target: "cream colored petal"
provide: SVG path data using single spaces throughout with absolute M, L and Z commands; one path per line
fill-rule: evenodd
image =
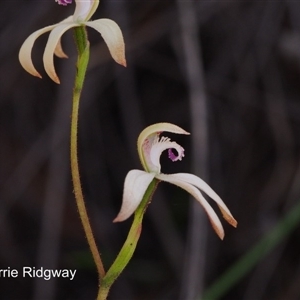
M 76 6 L 75 11 L 73 17 L 74 22 L 81 22 L 88 21 L 92 16 L 96 10 L 99 4 L 99 0 L 75 0 Z
M 170 175 L 164 174 L 158 174 L 160 175 L 156 175 L 156 178 L 160 180 L 168 182 L 178 186 L 185 190 L 189 193 L 202 205 L 208 216 L 212 226 L 215 231 L 219 237 L 223 240 L 225 233 L 224 235 L 224 230 L 222 225 L 218 217 L 212 208 L 206 200 L 199 190 L 192 185 L 184 181 L 179 180 L 171 174 Z
M 184 181 L 193 185 L 203 191 L 218 204 L 219 209 L 220 209 L 225 220 L 231 225 L 235 227 L 237 226 L 237 222 L 234 218 L 229 210 L 225 204 L 222 200 L 210 186 L 204 181 L 200 178 L 192 174 L 186 173 L 179 173 L 177 174 L 172 174 L 172 177 L 177 179 L 178 180 Z
M 118 25 L 113 21 L 109 19 L 101 19 L 93 21 L 85 22 L 85 25 L 95 29 L 96 30 L 101 34 L 108 48 L 113 59 L 118 63 L 124 66 L 126 66 L 125 52 L 125 46 L 123 37 L 122 32 Z
M 113 222 L 120 222 L 125 220 L 131 216 L 137 208 L 142 200 L 145 193 L 149 185 L 154 178 L 154 174 L 149 173 L 139 170 L 131 170 L 126 176 L 124 185 L 122 205 L 119 213 Z
M 55 49 L 60 40 L 61 36 L 70 28 L 78 26 L 78 25 L 74 23 L 69 22 L 67 23 L 63 23 L 56 26 L 51 32 L 48 39 L 44 53 L 43 57 L 44 65 L 46 71 L 50 78 L 55 82 L 59 84 L 60 82 L 58 77 L 55 71 L 53 60 L 53 57 Z
M 20 49 L 19 54 L 19 60 L 22 66 L 26 71 L 32 75 L 37 77 L 42 78 L 42 77 L 33 65 L 32 60 L 32 49 L 35 42 L 38 37 L 42 35 L 42 34 L 52 30 L 56 25 L 57 24 L 54 25 L 45 27 L 32 33 L 24 42 Z
M 61 43 L 61 38 L 58 42 L 54 51 L 54 53 L 57 57 L 62 58 L 68 58 L 68 57 L 64 51 L 63 51 Z M 59 24 L 71 22 L 73 18 L 73 16 L 69 16 L 69 17 L 60 22 L 59 23 Z
M 58 42 L 58 43 L 55 48 L 54 53 L 57 57 L 62 58 L 68 58 L 68 57 L 65 53 L 62 48 L 61 42 L 61 38 Z
M 87 21 L 91 18 L 97 9 L 98 6 L 100 1 L 98 0 L 94 0 L 92 1 L 93 3 L 90 10 L 86 20 Z
M 142 164 L 145 170 L 149 171 L 144 154 L 144 150 L 143 149 L 145 141 L 148 139 L 152 141 L 156 139 L 153 139 L 153 135 L 156 135 L 162 132 L 169 132 L 177 134 L 183 134 L 187 135 L 191 134 L 189 133 L 183 129 L 176 125 L 169 123 L 156 123 L 145 128 L 140 134 L 137 141 L 138 153 Z M 148 145 L 149 148 L 152 145 Z

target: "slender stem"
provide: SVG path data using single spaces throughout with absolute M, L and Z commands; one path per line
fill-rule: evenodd
M 71 170 L 76 201 L 80 217 L 88 243 L 92 253 L 93 258 L 95 262 L 99 276 L 99 284 L 105 273 L 103 265 L 92 231 L 87 212 L 84 200 L 81 186 L 78 162 L 77 143 L 78 145 L 78 115 L 80 98 L 89 59 L 89 44 L 85 27 L 75 27 L 75 39 L 78 50 L 77 70 L 75 80 L 75 84 L 73 92 L 73 101 L 71 123 L 71 163 Z
M 148 187 L 140 204 L 134 214 L 134 219 L 126 240 L 117 257 L 104 277 L 101 281 L 100 287 L 98 295 L 97 300 L 105 300 L 113 283 L 128 264 L 136 248 L 142 229 L 142 223 L 143 217 L 147 207 L 151 201 L 154 192 L 159 182 L 160 181 L 154 178 Z

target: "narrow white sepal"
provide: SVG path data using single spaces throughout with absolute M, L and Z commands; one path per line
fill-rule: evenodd
M 25 40 L 20 49 L 19 54 L 19 60 L 22 66 L 26 71 L 32 75 L 40 78 L 42 77 L 39 73 L 35 68 L 32 61 L 32 49 L 35 42 L 38 37 L 47 32 L 52 30 L 57 25 L 51 25 L 53 26 L 48 26 L 34 32 Z
M 176 174 L 172 174 L 172 177 L 178 179 L 176 180 L 184 181 L 195 186 L 206 193 L 206 194 L 216 202 L 222 213 L 225 220 L 233 226 L 235 227 L 237 226 L 237 222 L 234 218 L 226 205 L 218 195 L 205 181 L 198 177 L 192 174 L 186 173 L 178 173 Z
M 142 200 L 145 193 L 149 185 L 154 178 L 155 174 L 146 172 L 139 170 L 131 170 L 127 175 L 125 179 L 124 186 L 122 204 L 121 208 L 119 213 L 113 222 L 120 222 L 125 220 L 131 216 L 137 208 Z
M 43 59 L 45 70 L 50 78 L 55 82 L 59 84 L 60 82 L 58 77 L 55 71 L 53 59 L 55 49 L 60 40 L 61 36 L 69 29 L 77 26 L 73 23 L 68 23 L 70 22 L 66 23 L 63 23 L 56 26 L 51 32 L 48 39 L 44 53 L 43 58 Z
M 85 22 L 84 24 L 94 29 L 99 32 L 102 36 L 108 48 L 113 59 L 118 63 L 124 66 L 126 66 L 125 52 L 125 45 L 121 29 L 120 28 L 117 24 L 117 23 L 109 19 L 100 19 L 98 20 Z
M 62 58 L 68 58 L 67 54 L 64 52 L 61 44 L 61 38 L 58 42 L 54 51 L 54 53 L 57 57 Z M 68 17 L 62 21 L 57 24 L 68 23 L 72 22 L 73 16 L 70 16 Z
M 57 57 L 62 58 L 68 58 L 67 54 L 64 52 L 61 44 L 61 38 L 55 48 L 54 53 Z
M 199 190 L 189 183 L 179 179 L 173 174 L 160 174 L 156 175 L 157 179 L 171 183 L 180 187 L 185 190 L 193 196 L 203 207 L 206 212 L 213 227 L 218 236 L 222 239 L 224 238 L 224 230 L 222 225 L 218 217 L 211 206 L 210 205 L 204 197 Z

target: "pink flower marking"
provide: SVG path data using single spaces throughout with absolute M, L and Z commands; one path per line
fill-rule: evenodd
M 72 3 L 72 0 L 56 0 L 54 1 L 58 2 L 59 5 L 61 5 L 65 6 Z

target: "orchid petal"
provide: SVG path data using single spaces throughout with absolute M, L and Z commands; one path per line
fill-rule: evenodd
M 42 78 L 42 77 L 33 65 L 32 60 L 31 53 L 32 55 L 32 49 L 35 42 L 38 37 L 47 32 L 50 31 L 58 25 L 56 24 L 54 25 L 48 26 L 34 32 L 26 39 L 20 49 L 19 54 L 19 60 L 22 66 L 26 71 L 32 75 L 37 77 Z
M 145 193 L 149 185 L 154 178 L 155 174 L 146 172 L 139 170 L 131 170 L 127 175 L 125 179 L 123 195 L 122 205 L 119 213 L 113 222 L 118 222 L 123 221 L 130 217 L 135 211 L 142 200 Z
M 158 174 L 160 175 L 156 175 L 156 178 L 160 180 L 168 182 L 178 186 L 185 190 L 189 193 L 202 205 L 208 216 L 212 226 L 215 231 L 219 237 L 223 240 L 225 234 L 224 233 L 223 227 L 218 217 L 211 206 L 210 205 L 204 197 L 199 190 L 192 185 L 187 182 L 179 180 L 176 176 L 174 178 L 173 174 L 168 175 L 166 174 Z
M 193 185 L 203 191 L 211 198 L 216 202 L 224 218 L 228 223 L 234 227 L 238 226 L 237 225 L 237 221 L 234 218 L 229 210 L 225 204 L 222 200 L 208 184 L 200 178 L 192 174 L 184 173 L 179 173 L 177 174 L 172 174 L 172 177 L 178 179 L 176 180 L 184 181 L 188 183 Z
M 99 4 L 99 1 L 87 0 L 75 0 L 76 4 L 75 12 L 74 13 L 73 17 L 73 21 L 79 23 L 79 24 L 90 19 L 91 16 L 93 15 Z
M 125 46 L 123 37 L 122 32 L 118 25 L 113 21 L 109 19 L 100 19 L 95 21 L 85 22 L 84 24 L 98 31 L 102 36 L 108 48 L 113 59 L 118 63 L 124 66 L 126 66 L 125 52 Z
M 53 60 L 53 55 L 56 47 L 60 40 L 62 35 L 69 29 L 77 26 L 76 24 L 68 22 L 69 23 L 64 23 L 57 25 L 56 26 L 51 32 L 48 39 L 44 53 L 43 57 L 44 65 L 46 71 L 50 78 L 55 82 L 59 84 L 60 82 L 58 77 L 55 71 Z
M 138 151 L 141 162 L 143 166 L 146 171 L 150 171 L 150 169 L 147 163 L 148 159 L 147 160 L 147 156 L 150 156 L 150 152 L 151 150 L 152 144 L 160 133 L 163 132 L 169 132 L 177 134 L 183 134 L 187 135 L 191 134 L 189 133 L 178 126 L 168 123 L 159 123 L 152 125 L 145 128 L 139 135 L 137 144 L 138 146 Z
M 57 44 L 55 48 L 54 53 L 57 57 L 62 58 L 68 58 L 68 57 L 64 51 L 63 50 L 61 44 L 61 39 L 60 39 Z
M 54 53 L 57 57 L 62 58 L 68 58 L 67 54 L 63 51 L 61 44 L 61 40 L 60 38 L 55 48 Z M 58 24 L 67 23 L 71 22 L 73 18 L 73 16 L 69 16 L 69 17 L 58 23 Z
M 90 20 L 90 19 L 93 15 L 97 9 L 98 6 L 100 1 L 98 0 L 94 0 L 90 9 L 90 11 L 88 15 L 87 16 L 86 21 Z

